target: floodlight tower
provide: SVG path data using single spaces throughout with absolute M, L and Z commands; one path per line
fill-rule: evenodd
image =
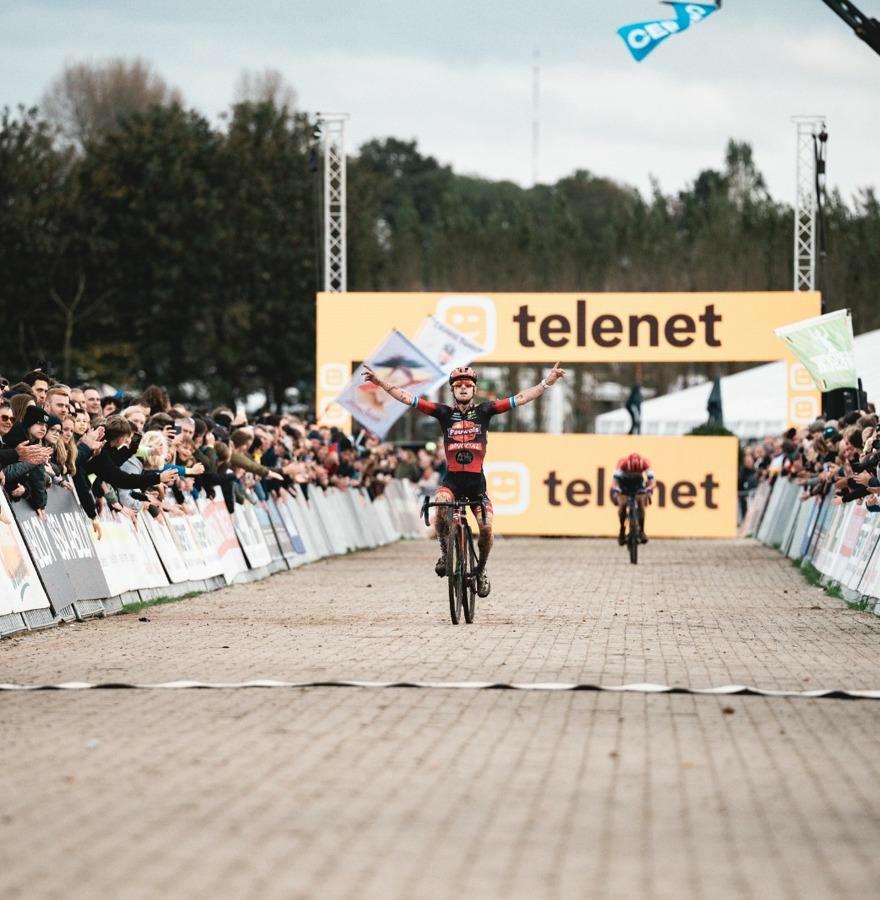
M 824 181 L 824 158 L 821 174 L 818 170 L 819 159 L 816 150 L 816 142 L 824 133 L 824 116 L 797 116 L 793 118 L 797 132 L 796 167 L 796 190 L 794 228 L 794 291 L 813 291 L 816 285 L 816 217 L 819 200 L 818 192 L 819 174 Z
M 345 292 L 347 288 L 346 207 L 346 162 L 345 129 L 349 115 L 344 113 L 318 113 L 316 134 L 323 145 L 323 180 L 324 184 L 323 207 L 324 267 L 324 292 Z

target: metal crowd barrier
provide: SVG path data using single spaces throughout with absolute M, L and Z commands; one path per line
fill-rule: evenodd
M 98 541 L 74 494 L 59 487 L 50 488 L 45 516 L 39 517 L 24 503 L 10 504 L 0 489 L 0 637 L 25 630 L 50 627 L 61 622 L 113 614 L 134 603 L 257 580 L 330 556 L 379 547 L 401 539 L 424 538 L 428 532 L 420 526 L 418 491 L 410 481 L 394 480 L 373 502 L 364 489 L 314 488 L 292 492 L 283 490 L 260 503 L 237 506 L 231 516 L 222 500 L 192 499 L 159 521 L 141 512 L 136 527 L 129 519 L 105 510 L 99 517 L 102 536 Z
M 743 524 L 743 533 L 779 550 L 801 566 L 811 566 L 819 573 L 823 584 L 839 588 L 844 599 L 880 615 L 880 512 L 874 514 L 864 505 L 853 502 L 844 504 L 835 502 L 833 491 L 823 497 L 805 497 L 801 485 L 778 477 L 772 487 L 766 482 L 762 483 L 751 499 Z

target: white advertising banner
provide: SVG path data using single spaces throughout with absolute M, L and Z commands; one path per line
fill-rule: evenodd
M 50 607 L 49 600 L 42 585 L 4 494 L 0 488 L 0 615 L 17 613 Z

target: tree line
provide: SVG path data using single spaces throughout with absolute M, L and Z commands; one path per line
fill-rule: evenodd
M 281 403 L 292 386 L 307 400 L 311 397 L 314 360 L 314 295 L 321 281 L 321 175 L 311 116 L 298 108 L 294 93 L 275 72 L 242 75 L 235 101 L 219 123 L 211 123 L 140 60 L 65 69 L 36 108 L 3 109 L 0 119 L 0 322 L 0 373 L 13 376 L 47 360 L 56 376 L 73 381 L 98 379 L 121 385 L 155 381 L 194 399 L 236 400 L 261 389 L 273 405 Z M 665 195 L 656 185 L 650 195 L 584 170 L 533 188 L 458 174 L 420 151 L 416 143 L 391 137 L 366 142 L 348 164 L 348 282 L 349 290 L 558 291 L 788 290 L 792 282 L 792 209 L 770 196 L 748 144 L 730 140 L 722 169 L 700 171 L 685 190 Z M 828 264 L 826 278 L 828 308 L 850 307 L 858 331 L 880 327 L 880 310 L 875 297 L 880 271 L 880 202 L 871 186 L 848 199 L 833 191 L 827 202 Z

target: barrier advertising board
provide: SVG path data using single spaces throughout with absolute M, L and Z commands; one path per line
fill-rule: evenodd
M 26 546 L 16 525 L 4 492 L 0 488 L 0 616 L 49 607 L 49 600 L 40 581 Z
M 105 598 L 111 595 L 98 558 L 90 525 L 74 493 L 60 488 L 53 488 L 48 491 L 48 501 L 42 518 L 24 501 L 12 505 L 13 512 L 55 612 L 75 602 Z

